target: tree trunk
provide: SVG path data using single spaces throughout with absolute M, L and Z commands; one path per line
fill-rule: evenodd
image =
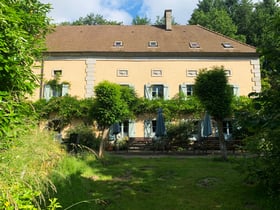
M 218 125 L 219 141 L 220 148 L 221 154 L 223 160 L 227 160 L 227 151 L 226 144 L 223 132 L 223 121 L 221 120 L 216 120 Z
M 110 129 L 106 128 L 102 131 L 102 137 L 99 147 L 99 158 L 103 158 L 104 156 L 104 154 L 106 142 L 108 135 L 109 130 Z

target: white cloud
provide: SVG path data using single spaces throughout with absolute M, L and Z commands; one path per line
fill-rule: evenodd
M 72 21 L 76 20 L 80 17 L 84 17 L 88 14 L 93 13 L 102 15 L 105 19 L 114 21 L 123 22 L 123 24 L 127 25 L 131 24 L 133 18 L 137 15 L 141 17 L 148 17 L 154 23 L 157 16 L 163 17 L 165 9 L 172 9 L 172 14 L 176 22 L 183 25 L 188 23 L 188 19 L 189 20 L 193 11 L 197 6 L 198 0 L 39 0 L 44 3 L 48 3 L 52 4 L 53 9 L 50 14 L 50 16 L 56 24 L 65 21 Z M 254 3 L 260 0 L 253 0 Z
M 175 23 L 176 22 L 183 25 L 187 24 L 188 21 L 192 13 L 194 8 L 195 8 L 198 1 L 199 0 L 160 0 L 160 4 L 158 0 L 144 0 L 143 5 L 141 9 L 141 13 L 145 15 L 151 19 L 153 23 L 154 22 L 157 16 L 163 17 L 165 8 L 166 9 L 172 9 L 172 14 L 175 19 Z

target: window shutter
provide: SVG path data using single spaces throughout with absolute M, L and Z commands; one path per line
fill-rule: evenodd
M 44 97 L 47 101 L 52 97 L 51 92 L 52 92 L 51 89 L 50 85 L 45 85 L 44 88 Z
M 233 93 L 235 96 L 239 96 L 239 87 L 235 85 L 233 85 Z
M 62 84 L 62 96 L 64 96 L 68 94 L 69 86 L 68 84 Z
M 113 125 L 111 125 L 109 129 L 109 135 L 108 133 L 109 137 L 109 141 L 114 141 L 115 139 L 115 135 L 113 133 Z
M 152 121 L 150 120 L 145 120 L 144 123 L 144 137 L 147 138 L 151 138 L 152 134 Z
M 164 100 L 170 99 L 169 98 L 169 90 L 167 85 L 164 85 Z
M 187 88 L 186 84 L 182 83 L 184 84 L 180 84 L 179 87 L 179 91 L 181 91 L 185 96 L 187 93 Z
M 129 131 L 128 136 L 131 137 L 135 137 L 136 132 L 135 134 L 136 131 L 135 128 L 135 121 L 131 120 L 129 120 Z
M 144 92 L 145 98 L 152 100 L 150 99 L 152 99 L 152 95 L 151 86 L 146 84 L 144 87 Z

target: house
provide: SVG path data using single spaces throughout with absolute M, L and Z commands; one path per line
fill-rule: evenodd
M 166 99 L 172 98 L 181 90 L 187 95 L 192 95 L 192 89 L 196 76 L 200 69 L 209 68 L 216 66 L 224 66 L 229 82 L 232 86 L 236 95 L 247 95 L 251 92 L 260 92 L 261 84 L 259 58 L 255 48 L 198 25 L 171 25 L 171 10 L 165 10 L 166 25 L 162 26 L 138 25 L 126 26 L 122 25 L 68 26 L 57 26 L 54 32 L 48 35 L 46 42 L 47 47 L 42 64 L 42 68 L 33 70 L 38 74 L 42 75 L 41 86 L 36 92 L 35 99 L 46 98 L 68 94 L 82 98 L 94 96 L 93 88 L 100 82 L 106 80 L 123 85 L 133 86 L 139 97 L 145 97 L 151 99 L 159 97 Z M 122 123 L 122 135 L 132 137 L 153 137 L 155 122 L 148 119 L 135 120 Z M 61 75 L 61 81 L 67 81 L 72 85 L 62 84 L 60 91 L 54 90 L 44 82 L 52 79 L 57 75 Z

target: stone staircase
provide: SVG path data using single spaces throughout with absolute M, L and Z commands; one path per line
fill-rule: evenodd
M 128 151 L 137 151 L 152 150 L 153 148 L 152 139 L 150 138 L 130 138 L 128 144 Z

